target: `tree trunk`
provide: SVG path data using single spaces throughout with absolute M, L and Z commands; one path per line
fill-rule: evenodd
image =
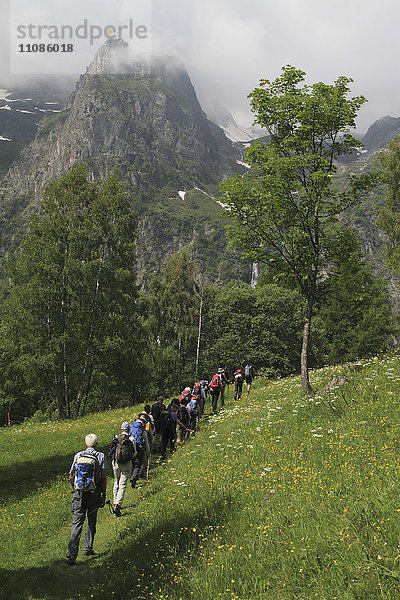
M 87 386 L 86 389 L 85 398 L 83 404 L 81 416 L 84 416 L 89 393 L 91 384 L 91 380 L 93 371 L 93 362 L 91 362 L 90 367 L 89 373 Z
M 313 298 L 308 298 L 307 303 L 306 313 L 303 332 L 303 337 L 301 355 L 301 375 L 302 385 L 304 393 L 308 394 L 312 393 L 312 388 L 309 380 L 308 363 L 308 358 L 309 344 L 311 328 L 311 323 L 313 308 Z
M 202 327 L 202 317 L 203 297 L 203 293 L 202 291 L 200 298 L 199 319 L 198 335 L 197 344 L 196 356 L 195 375 L 195 379 L 197 382 L 198 374 L 199 357 L 200 351 L 200 343 Z

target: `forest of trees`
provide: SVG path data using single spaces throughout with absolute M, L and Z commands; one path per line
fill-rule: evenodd
M 302 371 L 304 391 L 309 391 L 308 368 L 353 360 L 388 349 L 396 333 L 396 318 L 392 315 L 384 282 L 375 278 L 361 251 L 355 233 L 340 226 L 337 216 L 381 180 L 389 187 L 387 206 L 382 210 L 380 225 L 387 235 L 389 264 L 394 272 L 399 271 L 399 142 L 393 142 L 385 155 L 383 172 L 351 179 L 348 191 L 338 194 L 330 187 L 337 155 L 351 151 L 359 144 L 347 133 L 364 98 L 346 99 L 349 80 L 340 77 L 333 87 L 322 84 L 297 89 L 305 74 L 289 67 L 275 83 L 265 82 L 252 96 L 259 123 L 268 128 L 273 138 L 269 145 L 249 148 L 246 160 L 255 167 L 247 176 L 234 178 L 224 184 L 225 201 L 230 207 L 231 223 L 228 227 L 231 242 L 244 251 L 244 255 L 263 264 L 260 277 L 255 288 L 238 280 L 225 285 L 211 284 L 203 273 L 190 244 L 168 259 L 160 277 L 148 275 L 146 289 L 138 289 L 135 262 L 135 218 L 128 197 L 116 172 L 101 183 L 89 181 L 83 164 L 45 187 L 40 213 L 32 218 L 18 252 L 3 263 L 7 286 L 3 299 L 0 329 L 0 416 L 2 424 L 34 418 L 73 418 L 90 411 L 153 400 L 159 393 L 168 396 L 223 367 L 230 377 L 235 369 L 251 362 L 259 375 L 278 377 Z

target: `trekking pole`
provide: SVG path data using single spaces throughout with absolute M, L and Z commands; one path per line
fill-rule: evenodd
M 147 460 L 146 477 L 146 481 L 150 480 L 149 479 L 149 475 L 150 459 L 150 454 Z

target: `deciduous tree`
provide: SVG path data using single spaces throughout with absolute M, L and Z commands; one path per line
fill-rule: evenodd
M 49 406 L 55 401 L 59 418 L 81 415 L 85 410 L 91 390 L 95 371 L 110 374 L 109 366 L 105 362 L 117 347 L 122 348 L 132 331 L 137 314 L 134 251 L 135 222 L 127 196 L 115 173 L 101 184 L 87 180 L 86 168 L 82 164 L 68 174 L 50 183 L 44 190 L 40 213 L 34 217 L 21 245 L 20 254 L 9 262 L 7 269 L 11 284 L 10 297 L 6 303 L 1 335 L 2 389 L 12 396 L 12 377 L 17 371 L 20 394 L 22 377 L 25 397 L 35 396 L 37 407 Z
M 308 369 L 309 344 L 312 319 L 319 286 L 326 266 L 326 250 L 330 245 L 331 227 L 343 210 L 360 200 L 376 184 L 376 176 L 372 173 L 349 178 L 347 191 L 341 192 L 334 191 L 332 180 L 337 168 L 335 160 L 340 155 L 352 152 L 363 144 L 351 136 L 350 129 L 354 127 L 357 112 L 366 100 L 363 96 L 348 98 L 351 79 L 341 76 L 331 85 L 323 83 L 305 84 L 305 73 L 291 66 L 282 68 L 282 75 L 273 81 L 261 80 L 259 86 L 250 94 L 251 108 L 256 116 L 255 123 L 266 129 L 269 136 L 268 144 L 256 143 L 247 150 L 245 159 L 252 167 L 245 176 L 232 178 L 223 184 L 223 201 L 231 218 L 227 231 L 233 244 L 242 249 L 244 256 L 255 261 L 268 262 L 272 259 L 278 260 L 282 271 L 292 277 L 306 301 L 301 358 L 302 385 L 305 392 L 311 392 Z

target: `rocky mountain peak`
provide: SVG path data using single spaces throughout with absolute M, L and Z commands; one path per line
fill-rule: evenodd
M 87 67 L 86 74 L 89 75 L 134 75 L 148 72 L 149 66 L 143 63 L 135 62 L 131 53 L 129 44 L 122 39 L 110 38 L 98 50 L 91 64 Z
M 394 137 L 400 133 L 400 118 L 387 115 L 374 122 L 369 128 L 366 134 L 362 140 L 365 146 L 368 151 L 376 151 L 381 149 Z

